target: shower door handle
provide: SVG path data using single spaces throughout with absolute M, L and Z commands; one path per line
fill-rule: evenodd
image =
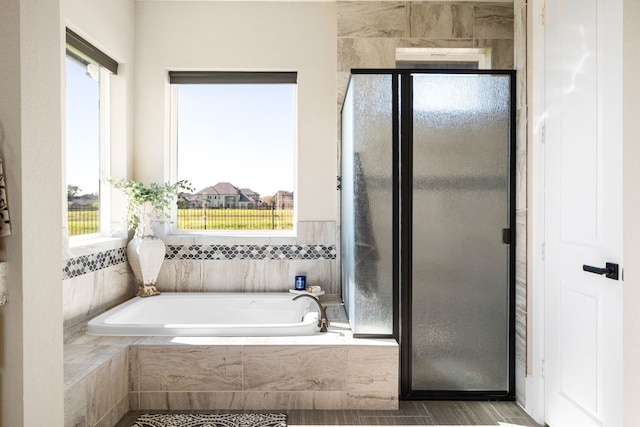
M 511 244 L 512 242 L 511 233 L 511 229 L 509 228 L 503 228 L 502 231 L 502 240 L 503 244 Z
M 615 280 L 619 280 L 619 265 L 614 263 L 606 263 L 605 268 L 601 268 L 587 265 L 583 265 L 583 271 L 601 275 L 605 274 L 605 277 Z

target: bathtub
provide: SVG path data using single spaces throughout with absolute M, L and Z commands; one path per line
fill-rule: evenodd
M 301 298 L 293 302 L 294 295 L 288 292 L 260 293 L 165 293 L 151 297 L 136 297 L 90 320 L 87 326 L 87 333 L 94 335 L 123 336 L 244 336 L 278 336 L 311 335 L 319 330 L 317 309 L 314 302 L 309 298 Z

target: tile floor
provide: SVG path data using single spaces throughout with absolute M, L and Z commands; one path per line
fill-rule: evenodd
M 473 402 L 462 401 L 458 402 L 444 401 L 401 401 L 399 411 L 351 410 L 293 410 L 285 411 L 288 415 L 287 426 L 335 426 L 382 425 L 392 426 L 407 425 L 438 426 L 491 426 L 514 427 L 541 427 L 531 419 L 515 402 Z M 123 417 L 116 427 L 131 427 L 137 416 L 148 411 L 131 411 Z M 259 411 L 263 412 L 282 412 L 280 411 Z M 207 411 L 213 414 L 217 411 Z

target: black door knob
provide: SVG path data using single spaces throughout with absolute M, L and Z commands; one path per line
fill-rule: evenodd
M 619 280 L 619 265 L 614 263 L 606 263 L 605 268 L 601 268 L 587 265 L 583 265 L 583 271 L 584 271 L 596 274 L 604 275 L 608 278 L 615 280 Z

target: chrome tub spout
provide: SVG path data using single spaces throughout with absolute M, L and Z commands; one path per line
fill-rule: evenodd
M 302 297 L 307 297 L 312 299 L 317 305 L 319 318 L 318 323 L 319 329 L 320 327 L 320 332 L 327 332 L 329 324 L 326 313 L 325 309 L 316 297 L 310 294 L 300 294 L 293 298 L 294 301 Z

